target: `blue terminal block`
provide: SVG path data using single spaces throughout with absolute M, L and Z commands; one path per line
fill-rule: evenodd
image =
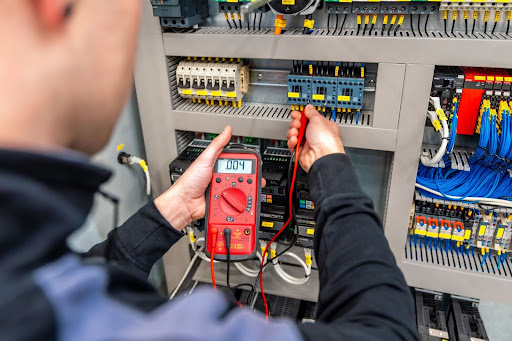
M 364 83 L 364 78 L 353 78 L 337 77 L 337 90 L 336 107 L 340 108 L 361 110 L 363 105 Z
M 312 77 L 311 84 L 311 105 L 315 106 L 327 107 L 336 108 L 337 83 L 338 78 L 334 77 L 326 77 L 316 76 Z
M 306 105 L 310 102 L 311 98 L 311 94 L 312 82 L 313 77 L 309 76 L 295 75 L 289 75 L 287 78 L 287 83 L 288 99 L 287 103 L 291 105 Z

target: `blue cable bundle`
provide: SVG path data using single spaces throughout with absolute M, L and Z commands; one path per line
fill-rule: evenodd
M 442 196 L 434 194 L 420 188 L 418 189 L 424 196 L 441 199 L 455 197 L 461 200 L 470 197 L 512 200 L 512 179 L 508 170 L 512 166 L 508 164 L 512 158 L 512 121 L 508 105 L 500 106 L 499 114 L 484 105 L 481 115 L 480 137 L 478 147 L 474 155 L 469 158 L 470 172 L 451 169 L 451 161 L 448 154 L 444 156 L 445 168 L 439 168 L 427 167 L 421 164 L 418 169 L 417 180 L 418 184 L 440 193 Z M 458 106 L 455 102 L 449 144 L 447 149 L 449 153 L 453 150 L 456 135 L 457 115 Z

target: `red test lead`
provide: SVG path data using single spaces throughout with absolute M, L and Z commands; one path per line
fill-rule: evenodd
M 298 166 L 298 162 L 300 155 L 300 148 L 305 141 L 305 134 L 307 126 L 309 121 L 305 114 L 305 107 L 301 112 L 301 120 L 300 118 L 301 126 L 298 132 L 297 144 L 295 148 L 295 156 L 292 180 L 290 184 L 289 201 L 289 215 L 287 220 L 281 229 L 278 231 L 267 245 L 262 255 L 262 260 L 260 266 L 260 289 L 262 297 L 264 302 L 266 317 L 268 321 L 269 314 L 268 303 L 264 292 L 263 285 L 263 272 L 264 262 L 270 246 L 287 227 L 290 223 L 293 215 L 293 194 L 297 171 Z

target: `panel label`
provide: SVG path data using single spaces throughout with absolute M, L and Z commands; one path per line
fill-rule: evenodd
M 325 96 L 324 95 L 314 94 L 312 97 L 313 100 L 324 100 L 325 98 Z
M 338 101 L 350 101 L 350 96 L 338 96 Z
M 184 95 L 191 95 L 193 94 L 193 90 L 189 89 L 184 89 L 183 92 Z
M 205 96 L 207 95 L 207 91 L 205 90 L 199 90 L 198 89 L 197 94 L 201 96 Z
M 306 231 L 308 235 L 314 235 L 315 229 L 307 229 L 307 231 Z
M 289 92 L 288 95 L 289 98 L 298 98 L 300 97 L 300 93 L 294 92 Z
M 268 222 L 264 221 L 260 224 L 264 227 L 268 227 L 271 228 L 275 225 L 274 224 L 273 222 Z
M 226 95 L 228 98 L 236 98 L 237 96 L 238 95 L 234 92 L 227 92 Z
M 464 237 L 464 239 L 470 239 L 471 235 L 471 231 L 472 232 L 470 229 L 466 229 L 468 230 L 465 230 Z
M 291 6 L 295 5 L 295 0 L 282 0 L 282 4 L 285 5 L 291 5 Z
M 220 91 L 212 91 L 211 94 L 213 96 L 219 97 L 223 95 L 222 94 Z

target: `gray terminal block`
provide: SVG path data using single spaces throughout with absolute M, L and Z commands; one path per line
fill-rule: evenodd
M 426 2 L 422 1 L 420 2 L 412 2 L 409 7 L 409 13 L 412 14 L 432 14 L 436 13 L 439 9 L 439 3 L 435 2 Z
M 188 28 L 201 23 L 209 14 L 208 5 L 208 0 L 151 0 L 154 16 L 160 17 L 162 26 L 169 28 Z
M 343 2 L 337 2 L 325 1 L 324 8 L 325 13 L 332 14 L 348 14 L 352 13 L 352 6 L 350 2 L 346 2 L 342 3 Z
M 352 5 L 352 13 L 359 14 L 379 14 L 380 12 L 380 2 L 353 2 Z

